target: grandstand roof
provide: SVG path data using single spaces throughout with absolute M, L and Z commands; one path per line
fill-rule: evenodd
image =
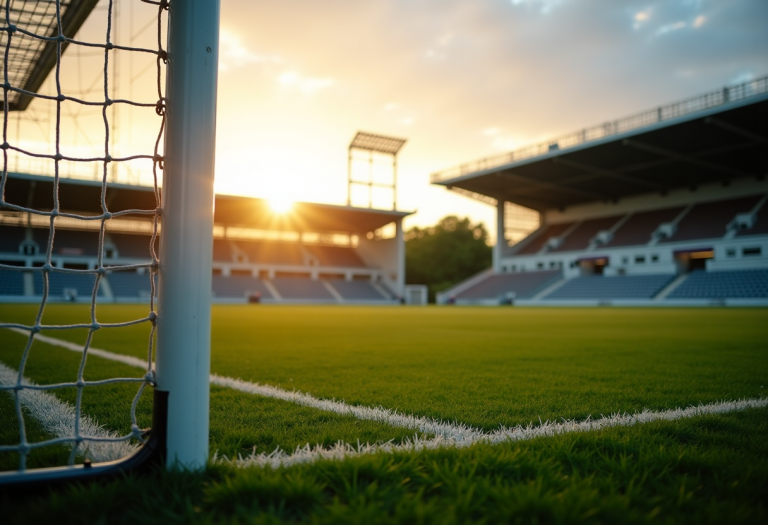
M 657 191 L 663 193 L 673 189 L 746 177 L 766 177 L 768 169 L 768 76 L 749 83 L 722 89 L 715 92 L 575 133 L 550 142 L 503 156 L 486 159 L 432 175 L 432 182 L 489 201 L 504 200 L 541 211 L 597 201 L 613 201 L 630 196 Z
M 413 213 L 400 211 L 363 208 L 316 203 L 296 202 L 288 213 L 277 213 L 271 210 L 268 200 L 239 196 L 217 195 L 214 219 L 216 223 L 245 226 L 253 228 L 273 230 L 325 232 L 351 232 L 366 233 L 379 228 L 397 219 L 402 218 Z
M 349 149 L 358 149 L 378 152 L 387 154 L 396 155 L 405 143 L 405 139 L 394 138 L 365 132 L 358 132 L 353 139 L 349 146 Z
M 362 208 L 315 203 L 296 202 L 289 213 L 276 213 L 271 209 L 267 200 L 250 197 L 226 195 L 216 195 L 214 220 L 216 224 L 271 230 L 327 232 L 365 233 L 375 230 L 393 221 L 414 213 L 410 212 Z M 53 203 L 53 177 L 10 173 L 5 188 L 5 199 L 8 203 L 41 210 L 51 210 Z M 97 180 L 69 179 L 60 179 L 59 190 L 59 200 L 61 209 L 66 211 L 97 215 L 101 213 L 100 201 L 101 182 Z M 152 187 L 109 183 L 106 198 L 110 212 L 132 209 L 152 209 L 156 206 Z
M 11 86 L 29 92 L 36 93 L 57 62 L 56 41 L 34 38 L 16 31 L 12 38 L 8 56 L 8 79 Z M 58 27 L 55 1 L 45 2 L 21 0 L 9 0 L 10 23 L 28 32 L 47 37 L 58 37 Z M 62 33 L 72 39 L 97 4 L 98 0 L 71 0 L 61 2 L 61 15 Z M 10 111 L 24 111 L 34 97 L 17 91 L 10 91 L 8 95 Z M 0 50 L 5 51 L 9 34 L 5 31 L 0 31 Z M 3 13 L 1 25 L 5 27 L 5 13 Z M 62 53 L 66 48 L 69 42 L 63 42 Z

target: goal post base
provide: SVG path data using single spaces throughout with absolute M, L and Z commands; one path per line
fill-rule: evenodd
M 41 486 L 50 486 L 62 483 L 87 482 L 106 479 L 131 473 L 142 473 L 156 467 L 164 467 L 166 462 L 167 448 L 168 392 L 158 390 L 154 390 L 152 428 L 149 432 L 149 436 L 140 449 L 130 456 L 119 460 L 100 463 L 89 463 L 60 467 L 33 469 L 21 471 L 0 472 L 0 486 L 3 490 L 26 489 Z

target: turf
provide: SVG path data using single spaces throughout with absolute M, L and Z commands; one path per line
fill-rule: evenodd
M 393 440 L 397 442 L 413 435 L 412 431 L 396 428 L 370 421 L 361 421 L 350 416 L 342 416 L 295 405 L 289 402 L 259 397 L 212 386 L 210 429 L 212 451 L 230 457 L 253 452 L 270 452 L 278 447 L 289 451 L 308 443 L 328 446 L 340 440 L 347 442 L 380 442 Z M 138 384 L 111 384 L 84 388 L 82 399 L 82 410 L 105 427 L 126 435 L 130 430 L 130 405 L 138 389 Z M 79 354 L 35 341 L 24 375 L 42 385 L 75 380 L 80 360 Z M 140 369 L 94 356 L 90 356 L 86 367 L 85 380 L 96 380 L 114 377 L 139 377 L 143 375 Z M 26 336 L 3 330 L 0 348 L 0 362 L 16 367 Z M 18 429 L 11 396 L 0 392 L 0 428 Z M 142 397 L 137 409 L 137 422 L 141 428 L 149 427 L 151 422 L 151 388 Z M 77 392 L 73 387 L 51 391 L 59 398 L 74 405 Z M 17 432 L 0 432 L 0 444 L 16 444 L 18 436 Z M 18 461 L 14 459 L 0 463 L 0 469 L 15 469 Z M 30 442 L 40 441 L 45 438 L 39 433 L 27 437 Z
M 308 392 L 318 397 L 341 399 L 353 404 L 381 406 L 409 413 L 460 422 L 487 429 L 547 419 L 595 417 L 612 412 L 671 408 L 699 403 L 764 395 L 768 376 L 768 358 L 764 344 L 768 339 L 768 310 L 762 309 L 550 309 L 288 307 L 252 306 L 215 306 L 213 312 L 212 370 L 218 374 Z M 148 327 L 97 331 L 94 346 L 143 358 L 146 354 Z M 48 322 L 87 321 L 87 309 L 54 304 L 45 311 Z M 143 316 L 145 311 L 135 307 L 104 305 L 99 309 L 99 321 L 114 321 Z M 35 310 L 0 306 L 0 319 L 30 320 Z M 49 334 L 82 343 L 85 338 L 84 330 Z
M 768 409 L 750 411 L 671 422 L 657 422 L 638 427 L 609 429 L 594 433 L 544 438 L 529 442 L 493 446 L 479 445 L 463 450 L 443 450 L 414 454 L 378 455 L 337 462 L 325 462 L 282 469 L 235 469 L 217 465 L 200 474 L 155 472 L 143 477 L 132 476 L 109 483 L 70 486 L 51 492 L 34 491 L 0 495 L 5 524 L 47 524 L 54 515 L 57 523 L 228 523 L 237 524 L 298 523 L 337 524 L 341 523 L 478 524 L 513 523 L 764 523 L 768 515 L 764 497 L 768 479 Z
M 212 369 L 219 374 L 308 392 L 312 395 L 462 422 L 488 429 L 543 419 L 582 418 L 611 412 L 669 408 L 725 399 L 764 396 L 768 377 L 768 311 L 761 309 L 551 309 L 290 307 L 214 306 Z M 202 474 L 162 473 L 40 495 L 22 494 L 18 500 L 0 500 L 10 522 L 43 522 L 53 514 L 62 522 L 252 523 L 307 522 L 323 523 L 398 522 L 408 523 L 763 522 L 767 512 L 763 499 L 768 481 L 768 409 L 741 412 L 494 446 L 477 445 L 468 449 L 372 456 L 279 469 L 237 469 L 216 464 Z M 314 443 L 401 440 L 412 432 L 220 388 L 211 388 L 211 448 L 227 455 Z M 84 396 L 84 411 L 110 428 L 127 431 L 127 406 L 136 387 L 124 384 Z M 76 353 L 36 342 L 25 375 L 38 382 L 71 380 L 80 358 Z M 119 353 L 146 357 L 148 325 L 96 331 L 93 346 Z M 86 378 L 142 374 L 138 369 L 92 356 L 86 368 Z M 88 322 L 88 309 L 69 305 L 48 305 L 45 323 Z M 25 337 L 0 330 L 0 361 L 16 367 Z M 145 316 L 143 308 L 103 304 L 97 312 L 101 323 Z M 34 318 L 34 307 L 0 305 L 0 321 L 28 322 Z M 9 398 L 0 403 L 0 428 L 16 424 Z M 69 329 L 45 334 L 82 343 L 87 332 Z M 74 392 L 58 391 L 57 396 L 72 402 Z M 3 443 L 15 439 L 8 430 L 0 433 Z M 148 419 L 148 406 L 141 405 L 140 416 Z

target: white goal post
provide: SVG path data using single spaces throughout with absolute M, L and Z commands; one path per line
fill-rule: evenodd
M 0 271 L 15 273 L 43 288 L 34 290 L 41 303 L 33 324 L 22 324 L 0 320 L 0 338 L 8 328 L 28 337 L 17 371 L 0 364 L 6 373 L 0 384 L 0 396 L 13 395 L 20 436 L 18 445 L 0 444 L 0 452 L 19 454 L 19 470 L 0 473 L 0 486 L 98 477 L 161 462 L 169 469 L 204 469 L 209 457 L 209 405 L 215 142 L 219 39 L 220 0 L 129 0 L 156 8 L 156 49 L 119 45 L 111 40 L 110 27 L 116 15 L 115 0 L 108 0 L 106 41 L 93 43 L 77 40 L 74 35 L 98 0 L 54 0 L 42 4 L 24 0 L 5 0 L 0 8 L 4 85 L 2 159 L 0 178 L 0 212 L 25 218 L 27 239 L 31 238 L 33 226 L 47 229 L 47 247 L 35 254 L 44 264 L 0 264 Z M 89 381 L 83 375 L 93 334 L 100 329 L 132 326 L 144 323 L 150 328 L 146 375 Z M 36 385 L 23 375 L 36 336 L 43 330 L 88 330 L 76 381 Z M 88 434 L 87 415 L 81 412 L 82 390 L 113 383 L 137 383 L 138 391 L 131 407 L 131 432 L 124 436 Z M 146 275 L 150 287 L 148 316 L 119 323 L 100 322 L 96 312 L 97 297 L 103 296 L 100 282 L 119 271 Z M 157 103 L 110 99 L 108 65 L 115 51 L 132 52 L 157 60 Z M 27 442 L 24 400 L 63 388 L 76 388 L 77 396 L 70 432 L 36 443 Z M 110 139 L 109 107 L 116 104 L 149 109 L 161 122 L 153 151 L 119 158 Z M 156 208 L 109 210 L 110 165 L 138 160 L 153 166 Z M 96 101 L 63 93 L 60 80 L 61 58 L 66 46 L 95 50 L 103 54 L 103 99 Z M 62 103 L 100 109 L 106 129 L 104 148 L 97 156 L 67 153 L 61 142 Z M 6 198 L 6 190 L 11 186 L 10 155 L 48 162 L 55 168 L 47 182 L 53 190 L 53 208 L 38 207 Z M 153 228 L 146 262 L 117 264 L 106 259 L 107 222 L 117 219 L 136 220 L 137 215 Z M 34 151 L 8 129 L 11 111 L 22 111 L 36 99 L 56 106 L 56 141 L 40 147 L 54 151 Z M 75 212 L 60 208 L 58 194 L 63 163 L 96 168 L 100 203 L 97 212 Z M 85 268 L 67 268 L 54 260 L 54 235 L 63 219 L 83 230 L 98 225 L 98 256 Z M 90 297 L 69 287 L 73 301 L 90 302 L 90 324 L 44 325 L 43 310 L 54 297 L 51 290 L 57 275 L 60 281 L 92 279 Z M 28 470 L 25 458 L 37 447 L 72 445 L 68 466 Z M 82 459 L 83 447 L 143 443 L 135 454 L 118 460 L 95 463 Z M 146 386 L 154 387 L 152 426 L 148 435 L 137 426 L 136 407 Z M 30 70 L 41 79 L 35 83 L 12 69 L 31 56 L 38 56 Z M 55 94 L 49 95 L 37 92 L 46 75 L 55 75 Z M 165 63 L 165 91 L 160 83 Z M 167 34 L 161 22 L 167 12 Z M 158 341 L 153 363 L 153 337 Z M 159 253 L 153 247 L 159 235 Z M 47 16 L 47 26 L 38 21 Z
M 156 390 L 168 393 L 167 463 L 170 467 L 177 463 L 187 468 L 200 468 L 206 465 L 208 454 L 212 256 L 213 244 L 214 163 L 220 5 L 218 0 L 173 0 L 170 5 L 169 26 L 165 160 L 162 199 L 162 231 L 160 251 L 160 276 L 157 329 Z

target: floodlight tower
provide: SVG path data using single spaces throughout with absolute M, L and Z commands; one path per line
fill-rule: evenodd
M 352 205 L 352 185 L 368 186 L 368 207 L 373 208 L 373 190 L 375 186 L 392 190 L 392 209 L 396 210 L 397 156 L 399 151 L 407 140 L 358 131 L 348 148 L 348 196 L 347 205 Z M 374 181 L 374 165 L 376 161 L 375 154 L 380 154 L 391 158 L 391 184 Z M 355 151 L 366 152 L 369 167 L 367 181 L 355 180 L 353 176 L 353 163 Z

